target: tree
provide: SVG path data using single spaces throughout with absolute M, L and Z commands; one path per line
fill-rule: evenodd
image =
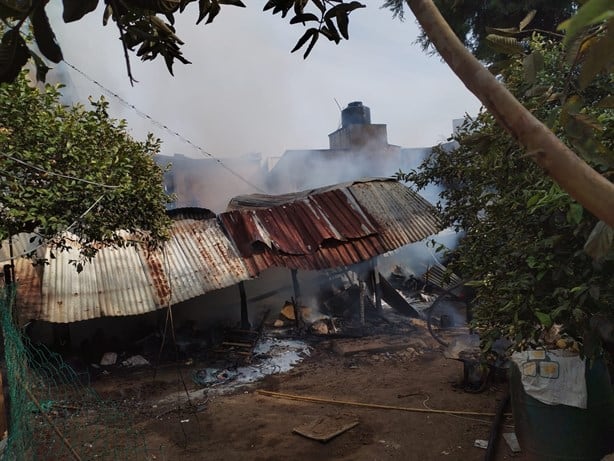
M 464 278 L 472 280 L 476 290 L 473 312 L 474 322 L 486 349 L 499 337 L 511 338 L 518 347 L 528 344 L 535 346 L 544 332 L 554 324 L 563 324 L 567 334 L 578 342 L 584 341 L 585 350 L 590 356 L 596 343 L 590 341 L 590 320 L 596 316 L 614 319 L 611 308 L 614 301 L 614 251 L 605 254 L 595 263 L 583 248 L 597 221 L 555 183 L 531 166 L 531 161 L 508 135 L 500 130 L 492 114 L 484 111 L 469 121 L 453 136 L 459 147 L 450 152 L 438 147 L 418 171 L 402 176 L 422 187 L 430 183 L 442 184 L 446 188 L 440 193 L 442 213 L 447 224 L 464 230 L 465 235 L 453 253 L 451 267 Z M 570 84 L 578 89 L 576 66 L 567 64 L 565 48 L 559 42 L 536 37 L 530 44 L 531 55 L 541 57 L 531 60 L 516 54 L 501 75 L 509 89 L 527 109 L 540 119 L 548 120 L 558 138 L 571 144 L 580 142 L 572 138 L 583 132 L 583 143 L 603 153 L 587 159 L 596 170 L 606 176 L 614 175 L 614 115 L 606 102 L 611 90 L 611 77 L 603 74 L 571 96 L 564 97 Z M 585 101 L 584 124 L 574 123 L 569 104 L 577 104 L 580 99 Z M 542 64 L 535 69 L 535 60 Z
M 0 241 L 21 232 L 35 233 L 39 242 L 48 242 L 61 249 L 67 245 L 67 232 L 74 234 L 81 245 L 81 257 L 88 258 L 95 254 L 100 245 L 124 245 L 128 243 L 117 231 L 139 232 L 144 242 L 152 244 L 165 238 L 170 224 L 165 207 L 169 200 L 162 186 L 162 171 L 153 160 L 159 149 L 159 141 L 150 135 L 144 142 L 137 142 L 127 135 L 125 122 L 109 119 L 105 99 L 92 102 L 93 110 L 87 110 L 82 106 L 65 107 L 59 103 L 59 87 L 47 85 L 40 91 L 31 85 L 22 72 L 13 83 L 0 85 L 0 176 L 3 180 L 0 195 Z M 82 262 L 74 261 L 79 269 Z
M 528 155 L 553 178 L 576 200 L 610 226 L 614 227 L 614 184 L 591 168 L 563 143 L 512 96 L 505 88 L 458 40 L 431 0 L 405 0 L 427 36 L 442 58 L 510 134 L 527 150 Z M 176 36 L 172 25 L 174 13 L 183 11 L 194 0 L 106 0 L 105 20 L 112 19 L 119 29 L 126 56 L 131 49 L 143 59 L 153 59 L 160 55 L 164 58 L 170 71 L 175 60 L 186 61 L 180 53 L 181 40 Z M 0 16 L 12 26 L 4 35 L 0 47 L 0 81 L 10 81 L 31 55 L 20 32 L 25 20 L 30 17 L 34 36 L 42 53 L 50 60 L 61 59 L 61 53 L 44 12 L 45 0 L 26 0 L 22 3 L 14 0 L 0 0 Z M 365 6 L 356 1 L 347 3 L 341 0 L 269 0 L 263 8 L 286 17 L 291 11 L 293 16 L 290 22 L 308 27 L 292 51 L 305 48 L 305 58 L 321 36 L 336 43 L 349 36 L 348 27 L 350 13 Z M 614 30 L 611 2 L 607 0 L 590 0 L 578 10 L 575 23 L 581 28 L 586 25 L 605 22 L 605 30 Z M 198 3 L 199 8 L 198 21 L 211 22 L 221 10 L 221 5 L 244 6 L 240 0 L 203 0 Z M 64 20 L 69 21 L 78 20 L 96 7 L 98 0 L 64 0 Z M 400 10 L 403 0 L 391 0 L 386 4 Z M 608 54 L 610 39 L 596 47 Z M 159 18 L 158 14 L 166 15 L 168 23 Z M 605 32 L 608 38 L 613 34 Z
M 535 12 L 529 27 L 519 27 L 524 37 L 530 37 L 533 32 L 537 31 L 548 34 L 561 35 L 557 30 L 558 25 L 571 16 L 577 8 L 577 2 L 572 0 L 530 0 L 518 1 L 472 0 L 459 1 L 453 0 L 434 0 L 435 4 L 458 38 L 479 60 L 489 63 L 501 58 L 501 54 L 489 46 L 490 35 L 508 31 L 513 31 L 531 11 Z M 418 42 L 425 51 L 433 51 L 431 41 L 423 31 L 418 38 Z M 402 2 L 389 1 L 391 7 L 398 15 L 403 16 Z

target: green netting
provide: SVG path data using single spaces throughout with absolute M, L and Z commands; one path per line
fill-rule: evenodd
M 5 380 L 9 390 L 8 409 L 8 438 L 0 459 L 14 461 L 37 460 L 144 460 L 158 458 L 147 447 L 144 439 L 136 430 L 133 423 L 113 402 L 102 399 L 89 384 L 89 375 L 76 373 L 61 357 L 44 346 L 31 343 L 16 326 L 12 315 L 15 302 L 15 286 L 6 286 L 0 292 L 0 318 L 4 340 Z

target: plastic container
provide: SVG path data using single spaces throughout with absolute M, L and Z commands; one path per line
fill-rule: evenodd
M 588 397 L 587 410 L 565 405 L 547 405 L 528 395 L 524 390 L 521 380 L 521 373 L 516 364 L 512 362 L 510 380 L 510 391 L 516 434 L 522 450 L 530 460 L 549 461 L 599 461 L 607 454 L 614 452 L 614 392 L 604 359 L 596 359 L 590 369 L 587 363 L 586 375 Z

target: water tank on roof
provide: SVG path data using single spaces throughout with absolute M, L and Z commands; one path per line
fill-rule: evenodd
M 356 101 L 348 104 L 346 108 L 342 110 L 342 127 L 346 127 L 353 124 L 370 124 L 371 122 L 370 111 L 369 107 L 363 105 L 361 101 Z

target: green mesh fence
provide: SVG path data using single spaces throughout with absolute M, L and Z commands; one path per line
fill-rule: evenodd
M 8 436 L 0 459 L 14 461 L 37 460 L 138 460 L 163 459 L 160 453 L 148 450 L 143 437 L 136 431 L 132 422 L 113 402 L 103 400 L 89 385 L 88 374 L 77 374 L 59 355 L 40 345 L 31 343 L 15 325 L 12 314 L 15 301 L 15 287 L 7 286 L 0 291 L 0 318 L 4 340 L 5 387 L 8 383 Z

